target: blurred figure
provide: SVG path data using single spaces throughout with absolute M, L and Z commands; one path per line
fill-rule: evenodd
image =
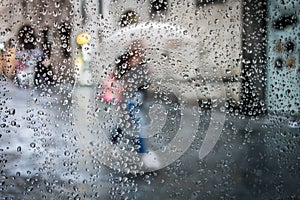
M 12 38 L 7 42 L 7 46 L 3 46 L 3 48 L 1 48 L 1 66 L 3 75 L 10 79 L 13 79 L 15 75 L 15 66 L 16 48 L 16 41 Z
M 142 154 L 143 161 L 146 166 L 154 169 L 159 168 L 160 164 L 157 157 L 154 152 L 148 151 L 145 144 L 144 139 L 141 135 L 145 129 L 145 114 L 142 107 L 149 83 L 148 76 L 149 69 L 145 60 L 143 46 L 141 41 L 137 40 L 132 43 L 128 51 L 116 59 L 116 66 L 113 72 L 109 76 L 109 82 L 104 83 L 105 87 L 110 85 L 110 91 L 106 91 L 98 96 L 108 102 L 119 103 L 123 103 L 122 106 L 123 110 L 122 123 L 112 132 L 111 140 L 114 144 L 118 144 L 124 138 L 128 137 L 133 138 L 132 143 L 133 141 L 134 148 L 137 152 Z M 128 135 L 128 133 L 125 135 L 127 129 L 133 134 Z M 130 126 L 126 125 L 129 120 Z
M 0 42 L 0 75 L 1 79 L 4 73 L 5 62 L 4 64 L 5 61 L 4 55 L 5 49 L 5 44 L 4 42 Z
M 116 80 L 120 81 L 123 85 L 124 90 L 123 92 L 123 96 L 125 104 L 127 105 L 125 114 L 129 115 L 129 118 L 132 124 L 135 135 L 135 143 L 137 147 L 139 153 L 146 153 L 146 148 L 142 137 L 140 133 L 144 125 L 144 114 L 141 109 L 144 100 L 144 96 L 146 91 L 144 88 L 146 88 L 148 83 L 147 78 L 147 73 L 148 71 L 146 63 L 143 61 L 144 57 L 144 51 L 142 45 L 140 41 L 136 41 L 132 43 L 132 44 L 128 52 L 119 57 L 116 62 L 116 68 L 113 77 Z
M 92 48 L 90 44 L 91 36 L 88 32 L 83 32 L 78 35 L 76 39 L 76 43 L 78 44 L 78 53 L 75 59 L 76 72 L 75 74 L 76 78 L 78 81 L 79 85 L 86 86 L 88 86 L 92 85 L 91 78 L 91 74 L 90 67 L 89 65 L 91 60 Z
M 5 63 L 6 65 L 5 60 L 4 54 L 5 50 L 5 46 L 4 42 L 0 42 L 0 75 L 1 79 L 4 73 Z
M 50 42 L 48 37 L 49 33 L 49 28 L 45 26 L 41 32 L 41 42 L 43 54 L 43 61 L 42 65 L 38 65 L 38 68 L 36 69 L 35 78 L 35 84 L 38 86 L 45 85 L 49 85 L 54 84 L 53 75 L 52 57 L 52 53 L 51 42 Z
M 44 67 L 43 63 L 44 59 L 44 53 L 36 47 L 36 41 L 35 32 L 33 28 L 29 25 L 25 25 L 19 30 L 18 35 L 18 39 L 19 43 L 20 51 L 17 52 L 15 62 L 15 69 L 16 77 L 15 79 L 17 83 L 20 87 L 26 88 L 34 86 L 35 84 L 39 85 L 39 81 L 34 82 L 36 74 L 35 72 L 38 71 Z
M 123 124 L 113 131 L 112 137 L 111 139 L 113 143 L 117 143 L 125 136 L 123 132 L 126 132 L 126 121 L 130 120 L 130 130 L 134 133 L 128 136 L 135 138 L 133 140 L 134 149 L 138 152 L 142 154 L 142 158 L 145 165 L 149 168 L 159 168 L 160 163 L 155 153 L 147 150 L 143 137 L 141 136 L 145 125 L 145 115 L 142 109 L 145 93 L 146 95 L 146 88 L 148 88 L 149 80 L 148 76 L 149 68 L 146 62 L 143 41 L 139 40 L 136 40 L 131 43 L 126 52 L 117 58 L 115 62 L 115 68 L 109 76 L 110 80 L 108 84 L 104 83 L 104 85 L 110 86 L 111 92 L 106 92 L 102 96 L 100 93 L 100 98 L 102 98 L 106 101 L 117 101 L 116 103 L 124 102 L 124 115 L 122 120 Z M 123 27 L 134 24 L 138 22 L 138 14 L 130 10 L 123 14 L 120 21 L 120 26 Z

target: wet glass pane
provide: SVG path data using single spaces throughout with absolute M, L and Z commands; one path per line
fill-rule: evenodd
M 133 0 L 64 0 L 58 1 L 28 0 L 0 2 L 0 188 L 0 199 L 300 199 L 299 154 L 300 130 L 300 101 L 299 34 L 300 5 L 298 0 L 248 0 Z

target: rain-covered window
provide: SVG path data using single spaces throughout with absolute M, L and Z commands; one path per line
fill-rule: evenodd
M 59 1 L 31 0 L 2 0 L 0 6 L 0 199 L 196 199 L 300 199 L 300 158 L 299 154 L 300 132 L 300 73 L 299 36 L 300 4 L 298 0 L 89 0 L 63 0 Z

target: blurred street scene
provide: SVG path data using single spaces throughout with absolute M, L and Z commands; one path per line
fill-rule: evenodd
M 297 1 L 203 0 L 150 0 L 132 1 L 77 0 L 71 1 L 14 0 L 0 2 L 1 18 L 0 25 L 0 199 L 173 199 L 300 199 L 300 193 L 300 74 L 299 33 L 300 5 Z

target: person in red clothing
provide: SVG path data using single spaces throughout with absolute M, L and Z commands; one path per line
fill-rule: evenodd
M 36 73 L 34 73 L 43 67 L 44 55 L 43 51 L 42 51 L 36 47 L 36 39 L 34 29 L 29 25 L 24 25 L 19 31 L 18 36 L 20 51 L 17 51 L 14 65 L 16 76 L 15 78 L 18 85 L 25 88 L 34 86 L 35 84 L 35 79 Z
M 146 92 L 146 89 L 150 83 L 149 78 L 149 71 L 151 71 L 145 59 L 146 55 L 145 48 L 142 40 L 133 40 L 125 52 L 125 53 L 115 59 L 114 68 L 108 76 L 107 80 L 101 86 L 102 90 L 99 94 L 99 97 L 105 101 L 114 104 L 121 104 L 122 102 L 123 114 L 122 123 L 114 130 L 112 132 L 111 140 L 114 144 L 118 144 L 123 139 L 129 139 L 134 147 L 135 150 L 142 155 L 142 159 L 145 165 L 150 168 L 159 168 L 160 164 L 154 152 L 147 150 L 144 139 L 142 135 L 145 125 L 145 115 L 142 108 Z M 133 23 L 137 23 L 137 15 L 132 11 L 128 11 L 130 18 L 126 15 L 122 16 L 123 22 L 120 27 L 124 27 Z M 130 125 L 127 124 L 128 120 Z

